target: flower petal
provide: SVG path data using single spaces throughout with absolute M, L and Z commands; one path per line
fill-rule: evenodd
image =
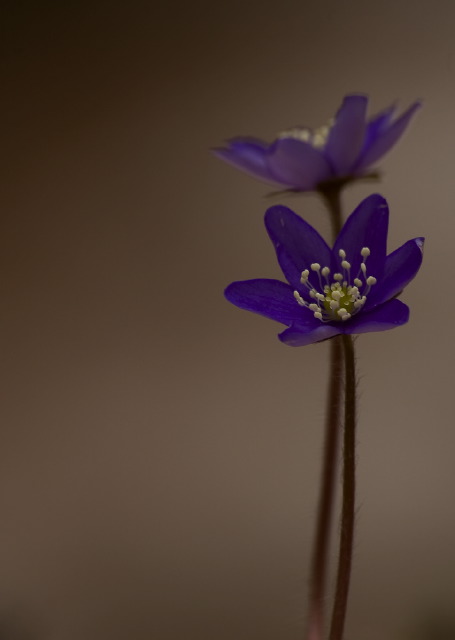
M 393 299 L 369 311 L 359 313 L 351 319 L 347 321 L 343 328 L 343 332 L 349 334 L 356 334 L 388 330 L 407 323 L 409 316 L 409 308 L 399 300 Z
M 387 257 L 385 263 L 384 272 L 380 280 L 369 295 L 365 306 L 365 310 L 389 300 L 401 292 L 404 288 L 416 275 L 422 263 L 424 239 L 420 237 L 407 242 Z
M 301 288 L 300 282 L 301 272 L 305 269 L 310 269 L 311 264 L 316 262 L 324 266 L 331 266 L 332 257 L 330 249 L 325 241 L 314 228 L 287 207 L 278 205 L 267 209 L 265 216 L 265 225 L 276 250 L 279 263 L 288 281 L 296 290 Z M 315 272 L 310 272 L 310 284 L 318 287 L 319 281 Z
M 356 173 L 373 164 L 393 147 L 404 132 L 408 125 L 414 114 L 421 106 L 421 102 L 416 102 L 399 118 L 395 121 L 371 142 L 371 144 L 364 150 L 354 168 Z
M 303 307 L 299 306 L 294 297 L 293 288 L 287 284 L 277 280 L 267 279 L 254 279 L 250 280 L 233 282 L 225 289 L 225 296 L 230 302 L 243 309 L 259 314 L 287 325 L 297 322 L 305 326 L 312 326 L 319 322 L 310 311 Z
M 213 153 L 218 157 L 234 166 L 251 174 L 256 177 L 269 182 L 276 182 L 276 180 L 267 168 L 267 163 L 266 159 L 268 151 L 268 145 L 262 141 L 251 138 L 235 138 L 228 142 L 229 148 L 219 148 L 213 149 Z
M 304 141 L 291 138 L 280 138 L 272 145 L 267 161 L 267 168 L 276 181 L 283 183 L 302 191 L 315 189 L 319 183 L 329 179 L 332 175 L 330 167 L 325 157 L 320 151 Z
M 382 276 L 386 255 L 387 234 L 389 213 L 386 200 L 378 194 L 372 194 L 360 203 L 345 223 L 335 243 L 333 251 L 335 259 L 339 261 L 339 250 L 343 249 L 346 253 L 346 259 L 351 265 L 351 279 L 355 278 L 359 272 L 362 261 L 361 249 L 365 247 L 369 248 L 371 253 L 366 262 L 368 276 L 373 276 L 378 279 Z
M 362 95 L 350 95 L 345 97 L 343 102 L 335 118 L 335 123 L 330 132 L 325 149 L 325 153 L 337 175 L 346 175 L 351 173 L 353 166 L 361 151 L 365 134 L 366 123 L 367 97 Z
M 366 150 L 376 139 L 380 135 L 386 130 L 396 109 L 395 105 L 391 105 L 391 106 L 372 117 L 367 123 L 366 131 L 361 154 L 362 155 Z
M 318 321 L 318 326 L 308 327 L 294 325 L 278 335 L 279 339 L 284 343 L 291 346 L 304 346 L 325 340 L 342 332 L 339 329 L 333 325 L 323 324 Z

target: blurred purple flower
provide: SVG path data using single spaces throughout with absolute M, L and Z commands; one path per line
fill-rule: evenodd
M 390 107 L 367 121 L 366 116 L 368 98 L 363 95 L 347 95 L 336 115 L 327 125 L 314 130 L 302 127 L 296 127 L 281 133 L 273 143 L 269 144 L 257 139 L 245 137 L 239 137 L 229 140 L 227 148 L 213 149 L 216 156 L 264 181 L 279 184 L 288 189 L 303 191 L 317 190 L 326 183 L 333 181 L 347 182 L 365 176 L 367 170 L 392 148 L 403 134 L 411 119 L 420 106 L 420 102 L 415 102 L 400 117 L 393 119 L 395 107 Z
M 259 279 L 236 282 L 229 285 L 225 292 L 226 298 L 238 307 L 260 314 L 289 326 L 279 335 L 280 341 L 293 346 L 302 346 L 327 339 L 339 334 L 354 334 L 391 329 L 406 323 L 409 317 L 409 307 L 395 298 L 415 276 L 421 265 L 424 239 L 419 237 L 409 241 L 388 256 L 386 250 L 389 212 L 386 200 L 377 194 L 368 197 L 358 206 L 345 223 L 332 250 L 314 228 L 288 208 L 280 205 L 272 207 L 265 213 L 265 224 L 276 250 L 278 261 L 289 284 L 273 279 Z

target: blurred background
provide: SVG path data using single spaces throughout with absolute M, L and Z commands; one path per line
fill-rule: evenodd
M 328 347 L 289 348 L 275 338 L 282 326 L 232 307 L 223 298 L 223 288 L 234 279 L 281 276 L 262 222 L 266 207 L 283 201 L 327 235 L 325 212 L 317 196 L 268 196 L 270 188 L 215 159 L 208 150 L 237 134 L 270 139 L 290 125 L 320 126 L 331 117 L 347 92 L 368 92 L 372 114 L 397 100 L 402 110 L 418 97 L 425 103 L 398 146 L 381 163 L 382 183 L 351 186 L 343 197 L 346 215 L 374 189 L 387 197 L 391 208 L 390 251 L 414 236 L 427 236 L 424 268 L 402 297 L 411 307 L 410 324 L 393 332 L 362 335 L 357 342 L 360 399 L 358 449 L 359 490 L 354 570 L 346 636 L 353 640 L 451 640 L 455 637 L 454 362 L 452 275 L 455 223 L 454 151 L 455 147 L 455 6 L 451 0 L 385 0 L 375 3 L 362 0 L 113 2 L 10 2 L 1 8 L 2 98 L 0 273 L 1 336 L 0 459 L 0 640 L 302 640 L 305 625 L 307 586 L 318 487 Z

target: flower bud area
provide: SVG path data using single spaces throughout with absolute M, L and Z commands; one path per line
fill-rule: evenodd
M 351 280 L 351 265 L 346 258 L 346 253 L 342 248 L 338 252 L 341 270 L 331 275 L 329 267 L 314 263 L 310 265 L 310 269 L 317 274 L 320 288 L 316 288 L 309 283 L 310 270 L 306 269 L 301 273 L 301 282 L 308 291 L 308 296 L 312 301 L 307 300 L 296 290 L 294 296 L 298 304 L 311 310 L 314 316 L 322 322 L 346 321 L 361 310 L 364 306 L 371 288 L 376 282 L 376 277 L 367 275 L 366 261 L 370 253 L 370 248 L 364 247 L 361 251 L 362 261 L 357 275 Z

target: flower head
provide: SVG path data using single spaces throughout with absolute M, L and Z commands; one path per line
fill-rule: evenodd
M 413 115 L 420 106 L 419 102 L 414 103 L 399 118 L 393 119 L 395 108 L 392 106 L 367 120 L 366 115 L 368 99 L 363 95 L 347 95 L 334 118 L 326 125 L 314 130 L 303 127 L 295 127 L 281 133 L 271 145 L 253 138 L 234 138 L 228 142 L 228 147 L 215 149 L 215 154 L 222 159 L 264 181 L 282 185 L 286 188 L 299 191 L 308 191 L 320 189 L 324 185 L 333 181 L 348 181 L 364 176 L 369 168 L 394 146 L 405 130 Z
M 409 308 L 396 297 L 415 276 L 421 265 L 424 239 L 419 237 L 409 241 L 389 255 L 386 254 L 388 222 L 388 205 L 380 195 L 371 195 L 362 202 L 346 221 L 332 249 L 313 227 L 288 208 L 280 205 L 272 207 L 265 214 L 266 228 L 275 247 L 279 263 L 289 284 L 273 279 L 259 279 L 235 282 L 228 286 L 225 292 L 226 298 L 236 306 L 265 316 L 289 326 L 279 336 L 280 340 L 293 346 L 302 346 L 330 338 L 338 334 L 354 334 L 391 329 L 406 323 L 409 317 Z

